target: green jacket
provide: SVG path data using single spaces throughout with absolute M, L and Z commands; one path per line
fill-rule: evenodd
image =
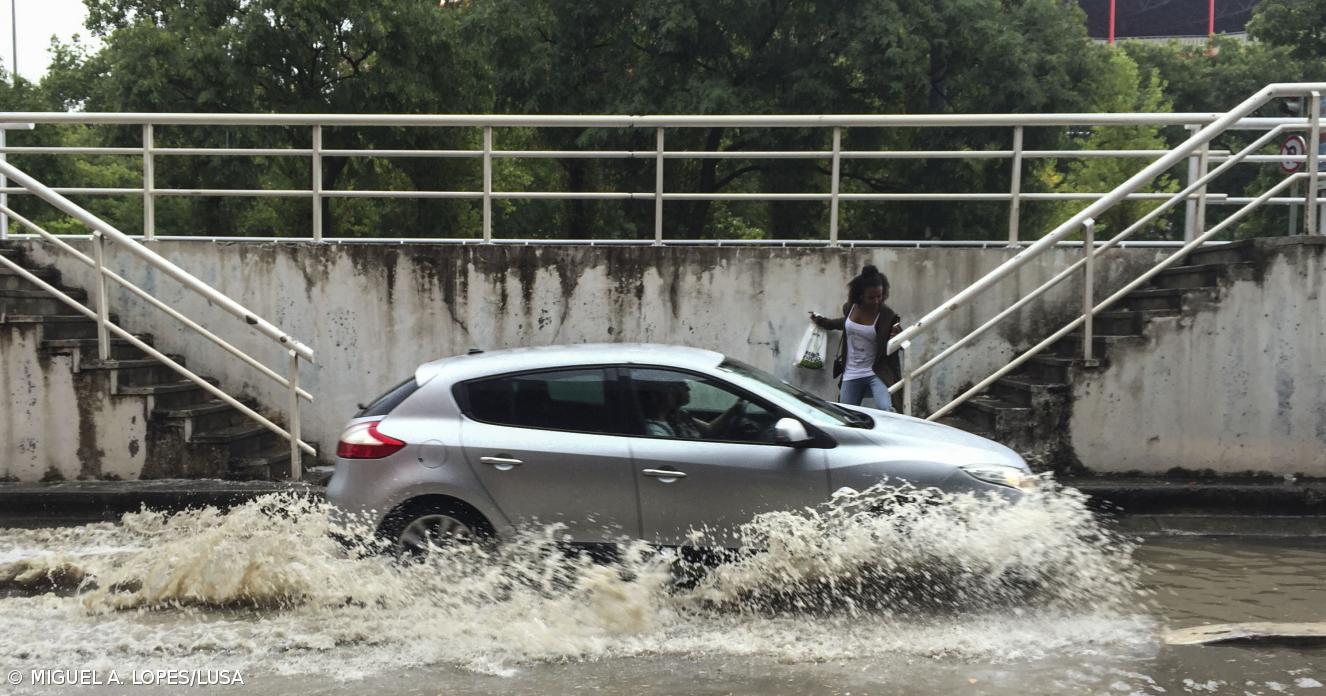
M 882 305 L 875 323 L 876 341 L 876 356 L 872 367 L 873 371 L 886 385 L 891 387 L 901 379 L 901 349 L 891 355 L 886 355 L 887 345 L 890 338 L 891 327 L 900 322 L 900 318 L 888 305 Z M 842 311 L 843 316 L 836 318 L 820 317 L 816 322 L 820 327 L 831 330 L 844 331 L 846 318 L 851 313 L 852 303 L 844 304 Z M 841 386 L 841 376 L 845 368 L 846 360 L 847 342 L 845 338 L 840 343 L 839 354 L 833 365 L 833 376 L 838 379 Z M 901 393 L 893 393 L 894 409 L 901 413 Z

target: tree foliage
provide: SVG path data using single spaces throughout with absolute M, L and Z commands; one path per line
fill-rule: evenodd
M 0 89 L 5 109 L 166 112 L 628 114 L 1018 113 L 1225 109 L 1269 81 L 1310 75 L 1322 62 L 1320 25 L 1305 21 L 1324 4 L 1274 0 L 1262 3 L 1252 29 L 1261 43 L 1216 42 L 1211 51 L 1189 52 L 1173 46 L 1130 45 L 1121 50 L 1089 41 L 1077 3 L 1054 0 L 690 0 L 588 0 L 123 0 L 87 0 L 95 51 L 77 42 L 55 45 L 53 66 L 39 84 Z M 665 167 L 667 190 L 697 193 L 829 191 L 829 161 L 742 158 L 740 152 L 830 149 L 826 129 L 676 128 L 665 133 L 668 150 L 724 150 L 729 158 L 668 159 Z M 1000 202 L 844 202 L 839 223 L 845 238 L 1002 238 L 1007 206 Z M 824 237 L 829 209 L 824 202 L 681 201 L 667 203 L 664 220 L 668 237 Z M 466 236 L 478 233 L 480 211 L 473 200 L 332 198 L 323 203 L 328 236 Z M 493 204 L 498 235 L 652 238 L 654 205 L 648 201 L 498 201 Z M 1007 159 L 845 159 L 841 190 L 862 193 L 1007 191 L 1010 173 Z M 161 197 L 156 206 L 160 234 L 307 234 L 311 210 L 306 199 Z M 625 160 L 501 158 L 494 161 L 495 190 L 654 191 L 652 157 Z M 325 157 L 322 171 L 325 189 L 479 190 L 482 175 L 476 159 Z M 312 178 L 305 158 L 178 157 L 157 156 L 157 188 L 307 188 Z M 842 147 L 848 150 L 1008 150 L 1009 128 L 918 129 L 846 128 Z M 655 133 L 643 129 L 501 128 L 494 131 L 498 149 L 653 149 Z M 482 139 L 478 128 L 324 128 L 324 148 L 478 149 Z M 1027 161 L 1023 191 L 1106 192 L 1144 162 L 1092 159 Z M 156 146 L 308 148 L 308 127 L 156 127 Z M 139 159 L 108 156 L 75 162 L 26 154 L 11 159 L 56 186 L 141 186 Z M 1079 130 L 1027 126 L 1025 148 L 1158 148 L 1177 134 L 1147 127 Z M 144 136 L 137 128 L 61 127 L 12 136 L 15 141 L 137 147 Z M 98 197 L 85 202 L 129 232 L 141 228 L 142 204 L 133 198 Z M 1026 203 L 1022 235 L 1031 237 L 1056 225 L 1074 206 Z M 1131 203 L 1103 222 L 1114 228 L 1148 207 Z M 1175 178 L 1157 181 L 1158 190 L 1173 190 Z M 1284 30 L 1289 21 L 1313 29 Z

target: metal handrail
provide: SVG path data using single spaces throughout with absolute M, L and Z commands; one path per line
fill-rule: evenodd
M 157 360 L 278 435 L 289 440 L 302 451 L 316 456 L 316 449 L 229 395 L 217 387 L 114 323 L 100 317 L 100 312 L 90 309 L 6 257 L 0 255 L 0 263 L 89 318 L 96 320 L 110 332 Z M 293 461 L 291 466 L 298 466 Z
M 240 304 L 117 229 L 7 162 L 0 161 L 0 175 L 14 181 L 49 204 L 95 231 L 104 234 L 150 265 L 174 278 L 209 301 L 214 303 L 288 349 L 293 350 L 306 360 L 313 361 L 313 351 L 273 324 L 263 319 Z
M 290 385 L 288 380 L 258 361 L 175 309 L 111 270 L 103 268 L 104 275 L 140 299 L 148 303 L 260 372 L 283 387 L 288 389 Z M 34 231 L 43 239 L 52 243 L 95 270 L 97 265 L 95 260 L 70 245 L 59 236 L 51 233 L 5 205 L 0 204 L 0 211 Z M 299 388 L 298 395 L 308 401 L 313 401 L 312 394 Z
M 163 257 L 7 162 L 0 160 L 0 174 L 91 229 L 93 252 L 91 259 L 40 227 L 0 203 L 0 211 L 24 223 L 44 238 L 52 240 L 63 250 L 72 252 L 79 260 L 92 266 L 96 274 L 95 286 L 96 310 L 90 309 L 8 259 L 0 257 L 4 264 L 29 281 L 97 322 L 98 355 L 102 361 L 110 359 L 109 335 L 113 333 L 167 366 L 264 427 L 289 441 L 291 457 L 291 478 L 301 478 L 301 452 L 316 456 L 317 450 L 300 437 L 299 398 L 312 399 L 311 395 L 298 386 L 299 359 L 313 360 L 312 349 Z M 107 278 L 127 288 L 134 294 L 200 333 L 286 388 L 290 394 L 290 428 L 284 429 L 109 320 Z M 288 378 L 284 378 L 105 267 L 104 246 L 106 237 L 121 244 L 136 257 L 177 280 L 210 302 L 219 306 L 284 347 L 290 358 Z
M 961 291 L 889 340 L 886 350 L 891 354 L 924 331 L 973 299 L 1063 238 L 1080 228 L 1085 221 L 1094 219 L 1174 165 L 1194 155 L 1216 136 L 1240 121 L 1273 98 L 1298 95 L 1313 91 L 1326 91 L 1326 83 L 1277 83 L 1266 87 L 1194 133 L 1183 143 L 1135 174 L 1104 197 L 1090 204 L 1046 235 Z M 1315 140 L 1319 121 L 1304 120 L 1313 131 Z M 1307 200 L 1316 202 L 1316 190 L 1311 190 Z M 1315 160 L 1315 151 L 1309 153 L 1309 162 Z M 1271 127 L 1286 124 L 1276 122 Z
M 927 372 L 1007 318 L 1026 305 L 1066 280 L 1091 259 L 1118 245 L 1135 233 L 1187 198 L 1189 194 L 1203 187 L 1229 169 L 1242 159 L 1283 133 L 1285 127 L 1277 126 L 1220 165 L 1172 196 L 1169 200 L 1154 209 L 1110 239 L 1098 245 L 1092 245 L 1092 251 L 1025 295 L 995 316 L 945 349 L 933 358 L 911 371 L 909 375 L 913 380 Z M 904 381 L 900 380 L 890 387 L 891 393 L 896 393 L 904 387 Z
M 144 240 L 156 239 L 155 200 L 164 197 L 304 198 L 311 200 L 312 241 L 323 241 L 322 203 L 329 199 L 443 199 L 480 201 L 483 209 L 480 236 L 485 243 L 506 243 L 493 235 L 492 200 L 654 201 L 654 244 L 670 244 L 663 234 L 664 201 L 808 201 L 829 203 L 828 243 L 837 246 L 841 202 L 987 201 L 1009 203 L 1008 240 L 1018 242 L 1021 203 L 1033 201 L 1091 201 L 1110 196 L 1109 192 L 1022 193 L 1023 160 L 1043 158 L 1160 158 L 1172 151 L 1143 149 L 1076 150 L 1026 150 L 1022 146 L 1024 128 L 1046 126 L 1197 126 L 1214 122 L 1222 113 L 1189 113 L 1095 113 L 1047 114 L 746 116 L 573 116 L 294 114 L 0 113 L 0 117 L 34 124 L 61 123 L 136 125 L 142 127 L 142 147 L 7 147 L 0 139 L 0 156 L 30 154 L 103 155 L 143 156 L 142 186 L 105 188 L 83 187 L 54 188 L 56 192 L 81 195 L 142 196 L 144 209 Z M 909 159 L 1012 160 L 1009 188 L 999 192 L 850 193 L 840 191 L 843 160 L 905 160 Z M 819 160 L 830 164 L 829 191 L 765 193 L 665 192 L 663 171 L 666 160 L 743 159 Z M 494 191 L 491 168 L 496 159 L 539 159 L 654 159 L 656 171 L 654 192 Z M 430 158 L 480 159 L 483 164 L 483 189 L 469 191 L 324 189 L 322 182 L 323 157 Z M 309 188 L 267 189 L 159 188 L 155 184 L 155 158 L 184 156 L 248 156 L 309 158 L 312 184 Z M 1013 131 L 1013 150 L 841 150 L 843 128 L 897 128 L 1010 127 Z M 779 150 L 741 151 L 666 150 L 664 130 L 731 127 L 832 129 L 832 150 Z M 494 147 L 494 129 L 520 127 L 655 129 L 655 148 L 639 150 L 504 150 Z M 323 127 L 482 127 L 482 149 L 327 149 L 322 144 Z M 312 147 L 156 147 L 154 127 L 180 125 L 310 127 Z M 1229 129 L 1304 128 L 1307 119 L 1244 117 L 1229 125 Z M 1199 220 L 1206 206 L 1232 204 L 1230 196 L 1201 189 L 1195 192 L 1188 217 Z M 1229 156 L 1225 150 L 1205 150 L 1193 162 L 1200 172 L 1208 162 Z M 1262 163 L 1305 161 L 1306 156 L 1262 155 L 1244 161 Z M 1132 192 L 1129 200 L 1167 200 L 1170 194 Z M 0 173 L 0 204 L 8 194 L 26 194 L 26 189 L 7 187 Z M 0 240 L 6 236 L 7 219 L 0 215 Z M 782 240 L 760 240 L 753 244 L 777 244 Z
M 887 343 L 890 352 L 909 346 L 914 337 L 1054 245 L 1081 226 L 1084 232 L 1084 256 L 918 367 L 910 370 L 904 365 L 902 379 L 890 387 L 891 392 L 903 391 L 906 413 L 911 413 L 913 381 L 1055 286 L 1081 268 L 1085 268 L 1083 314 L 1068 325 L 929 415 L 930 420 L 941 418 L 1080 326 L 1083 330 L 1082 360 L 1093 362 L 1093 316 L 1179 260 L 1190 251 L 1276 198 L 1276 194 L 1303 177 L 1310 182 L 1304 199 L 1306 231 L 1316 234 L 1319 171 L 1316 144 L 1320 139 L 1320 93 L 1326 90 L 1326 83 L 1273 84 L 1251 96 L 1233 110 L 1192 135 L 1185 143 L 1134 175 L 1107 196 L 1090 205 L 1047 235 L 975 282 L 895 336 Z M 1093 260 L 1118 244 L 1196 192 L 1204 191 L 1209 183 L 1287 130 L 1285 125 L 1275 126 L 1241 151 L 1223 158 L 1215 170 L 1206 170 L 1210 155 L 1208 143 L 1228 126 L 1273 98 L 1298 95 L 1307 92 L 1314 107 L 1308 123 L 1312 146 L 1306 157 L 1308 173 L 1293 174 L 1244 204 L 1242 208 L 1206 232 L 1191 234 L 1188 243 L 1098 305 L 1093 302 Z M 1100 246 L 1094 242 L 1095 217 L 1127 197 L 1166 168 L 1195 154 L 1200 156 L 1190 172 L 1189 185 Z M 1199 202 L 1195 222 L 1199 232 L 1204 225 L 1204 202 Z
M 1056 332 L 1016 358 L 930 415 L 927 420 L 938 420 L 959 406 L 1078 328 L 1086 324 L 1089 318 L 1106 309 L 1184 257 L 1188 253 L 1258 208 L 1275 193 L 1302 178 L 1315 178 L 1306 173 L 1297 173 L 1287 177 L 1251 203 L 1187 243 L 1180 249 L 1098 304 L 1092 305 L 1090 311 L 1078 317 Z

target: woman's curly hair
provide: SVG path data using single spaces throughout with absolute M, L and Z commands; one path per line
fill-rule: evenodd
M 881 287 L 887 296 L 890 286 L 887 277 L 878 270 L 876 266 L 868 264 L 863 267 L 860 274 L 853 278 L 848 284 L 849 294 L 849 302 L 857 305 L 861 302 L 866 289 L 874 287 Z

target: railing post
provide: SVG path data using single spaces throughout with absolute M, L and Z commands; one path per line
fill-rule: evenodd
M 0 240 L 4 240 L 8 238 L 9 224 L 9 218 L 7 214 L 0 213 Z M 8 206 L 8 194 L 2 191 L 7 187 L 7 177 L 0 173 L 0 206 Z M 7 147 L 6 133 L 6 129 L 0 128 L 0 148 Z M 7 162 L 7 153 L 0 150 L 0 162 Z
M 1197 218 L 1197 201 L 1190 195 L 1185 202 L 1184 237 L 1185 242 L 1193 239 L 1196 235 L 1195 227 Z M 1188 157 L 1188 168 L 1186 184 L 1190 185 L 1200 178 L 1200 167 L 1199 156 L 1196 152 Z M 1197 129 L 1193 126 L 1186 126 L 1187 130 L 1192 132 Z
M 656 145 L 655 160 L 656 168 L 655 213 L 654 227 L 655 239 L 654 244 L 658 246 L 663 244 L 663 203 L 664 181 L 664 129 L 660 127 L 656 131 Z
M 302 480 L 302 453 L 300 445 L 302 438 L 300 422 L 299 385 L 299 355 L 292 349 L 289 353 L 289 369 L 288 380 L 290 392 L 290 422 L 288 428 L 290 435 L 290 478 L 294 481 Z
M 1194 237 L 1205 231 L 1206 225 L 1207 195 L 1207 186 L 1203 185 L 1197 192 L 1196 216 L 1193 231 Z M 1203 177 L 1209 172 L 1209 157 L 1210 145 L 1209 141 L 1201 146 L 1198 158 L 1198 170 L 1197 174 L 1199 178 Z M 1184 241 L 1192 241 L 1190 237 Z
M 841 155 L 841 127 L 834 127 L 832 133 L 831 191 L 829 244 L 836 247 L 838 243 L 839 199 Z
M 492 243 L 492 218 L 491 205 L 492 183 L 492 159 L 493 139 L 492 126 L 485 126 L 483 132 L 483 189 L 482 212 L 483 239 L 484 243 Z
M 1009 246 L 1017 245 L 1019 239 L 1020 209 L 1020 192 L 1023 164 L 1023 141 L 1024 135 L 1023 126 L 1014 126 L 1013 137 L 1013 151 L 1010 194 L 1009 223 Z
M 143 236 L 145 241 L 154 240 L 155 232 L 154 169 L 154 133 L 152 124 L 148 123 L 143 125 L 143 191 L 144 215 Z
M 109 334 L 108 323 L 109 319 L 106 277 L 104 263 L 104 235 L 99 231 L 94 230 L 92 234 L 93 253 L 96 273 L 95 289 L 97 304 L 97 325 L 98 355 L 100 360 L 107 361 L 110 357 Z
M 901 345 L 899 353 L 900 366 L 903 382 L 903 414 L 911 417 L 913 410 L 913 376 L 907 365 L 907 356 L 911 341 L 906 341 Z
M 1093 329 L 1094 287 L 1094 219 L 1088 217 L 1083 223 L 1084 232 L 1083 237 L 1084 269 L 1084 305 L 1083 341 L 1082 358 L 1085 364 L 1093 361 L 1094 345 Z
M 1309 94 L 1310 108 L 1309 140 L 1306 165 L 1307 180 L 1304 217 L 1305 221 L 1305 234 L 1319 234 L 1326 233 L 1326 221 L 1322 221 L 1322 212 L 1317 203 L 1319 196 L 1321 125 L 1321 92 L 1314 91 Z
M 321 125 L 313 125 L 312 130 L 312 153 L 311 157 L 312 189 L 312 235 L 314 241 L 321 241 L 323 236 L 323 218 L 322 209 L 323 195 L 322 144 L 322 132 Z

